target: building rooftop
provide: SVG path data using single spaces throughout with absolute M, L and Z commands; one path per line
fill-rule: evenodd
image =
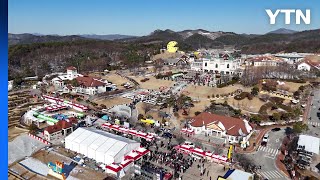
M 315 137 L 307 135 L 300 135 L 299 138 L 298 143 L 298 147 L 300 146 L 304 147 L 304 150 L 317 154 L 319 154 L 320 142 L 320 138 Z
M 72 121 L 68 122 L 64 120 L 61 120 L 59 121 L 54 125 L 50 126 L 49 125 L 46 129 L 45 127 L 45 131 L 46 131 L 50 134 L 54 133 L 58 131 L 62 131 L 60 130 L 65 129 L 72 127 L 72 124 L 76 122 Z
M 71 67 L 67 67 L 67 70 L 78 70 L 73 66 L 69 66 Z
M 86 87 L 94 87 L 106 85 L 106 83 L 105 83 L 101 80 L 99 80 L 95 78 L 88 76 L 85 76 L 81 77 L 77 77 L 76 79 L 80 85 L 82 85 Z
M 246 120 L 242 120 L 242 119 L 225 116 L 218 115 L 216 114 L 212 114 L 208 112 L 203 112 L 196 116 L 195 116 L 191 122 L 191 126 L 195 127 L 199 127 L 211 125 L 215 124 L 216 125 L 221 129 L 227 131 L 227 134 L 237 136 L 250 133 L 252 129 L 252 127 Z

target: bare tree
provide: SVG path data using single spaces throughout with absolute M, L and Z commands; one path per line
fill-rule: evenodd
M 144 114 L 146 114 L 152 109 L 152 105 L 151 105 L 147 103 L 143 103 L 142 106 L 143 111 L 144 109 Z

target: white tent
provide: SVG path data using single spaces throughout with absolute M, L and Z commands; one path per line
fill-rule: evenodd
M 319 154 L 320 142 L 320 138 L 315 137 L 306 135 L 299 135 L 298 146 L 297 150 L 298 149 L 302 149 L 312 153 Z
M 101 162 L 107 165 L 113 163 L 120 163 L 124 160 L 124 156 L 130 152 L 140 147 L 140 143 L 126 138 L 109 133 L 100 130 L 88 128 L 79 128 L 65 138 L 65 146 L 66 148 L 96 160 L 97 162 Z

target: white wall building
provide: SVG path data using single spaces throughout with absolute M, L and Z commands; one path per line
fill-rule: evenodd
M 55 87 L 55 88 L 59 89 L 63 89 L 64 85 L 65 87 L 64 81 L 68 80 L 72 80 L 78 77 L 82 77 L 84 75 L 76 73 L 78 72 L 76 68 L 71 66 L 67 68 L 67 73 L 64 73 L 55 78 L 54 77 L 51 81 L 52 83 Z
M 205 57 L 200 58 L 199 60 L 195 60 L 195 61 L 191 63 L 191 69 L 193 70 L 207 72 L 215 73 L 228 74 L 235 74 L 240 67 L 241 63 L 241 59 L 237 59 L 232 57 L 232 56 L 228 54 L 218 55 L 209 55 Z M 201 67 L 202 64 L 202 69 Z
M 100 93 L 102 93 L 116 89 L 116 85 L 114 84 L 108 83 L 108 81 L 106 80 L 101 79 L 93 77 L 87 76 L 81 75 L 83 74 L 78 74 L 76 68 L 74 67 L 68 67 L 67 69 L 67 73 L 52 79 L 52 83 L 55 87 L 56 89 L 60 89 L 64 91 L 62 92 L 69 93 L 78 93 L 90 95 L 94 95 Z M 74 78 L 78 82 L 79 86 L 75 87 L 69 84 L 65 84 L 66 79 L 67 80 L 73 80 Z
M 315 69 L 320 70 L 320 63 L 311 62 L 307 61 L 303 61 L 305 62 L 302 62 L 297 65 L 297 69 L 300 70 L 305 71 L 309 71 L 313 69 Z
M 282 53 L 276 54 L 273 56 L 282 58 L 289 64 L 294 64 L 299 62 L 308 54 L 302 54 L 295 52 L 291 53 Z
M 224 138 L 226 142 L 235 143 L 247 143 L 253 131 L 253 127 L 251 126 L 247 120 L 213 114 L 206 112 L 202 112 L 202 113 L 194 117 L 189 125 L 189 126 L 193 131 L 194 129 L 195 134 L 206 134 L 210 136 L 215 136 L 219 137 Z
M 8 82 L 8 91 L 12 90 L 13 88 L 13 80 L 9 81 Z
M 310 71 L 312 66 L 305 62 L 301 62 L 303 63 L 299 63 L 297 67 L 298 70 L 309 71 Z
M 280 58 L 272 56 L 255 56 L 257 57 L 253 57 L 246 59 L 246 64 L 249 65 L 257 67 L 266 66 L 278 66 L 285 62 L 282 58 Z

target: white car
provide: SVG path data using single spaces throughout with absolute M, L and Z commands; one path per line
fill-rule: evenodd
M 265 134 L 262 140 L 264 142 L 268 142 L 269 138 L 268 140 L 269 137 L 269 134 Z

